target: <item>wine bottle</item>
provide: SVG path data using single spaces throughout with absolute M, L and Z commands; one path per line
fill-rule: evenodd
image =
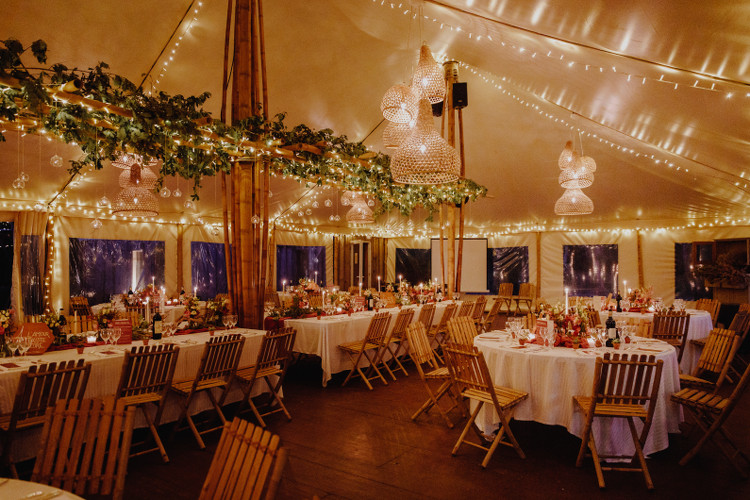
M 152 323 L 152 336 L 153 340 L 160 340 L 162 337 L 162 317 L 158 309 L 153 316 Z
M 616 323 L 613 317 L 613 311 L 610 306 L 608 317 L 605 323 L 605 326 L 607 334 L 606 347 L 613 347 L 613 339 L 617 337 L 617 332 Z
M 618 312 L 622 312 L 621 304 L 622 298 L 619 291 L 619 287 L 618 286 L 616 293 L 616 311 Z
M 374 299 L 371 295 L 368 300 L 368 311 L 372 311 L 374 306 Z

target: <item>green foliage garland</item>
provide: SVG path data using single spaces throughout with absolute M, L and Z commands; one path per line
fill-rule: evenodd
M 431 186 L 404 185 L 392 183 L 388 155 L 370 153 L 361 142 L 349 142 L 345 136 L 337 136 L 329 129 L 315 131 L 302 124 L 289 130 L 284 123 L 284 113 L 269 119 L 256 115 L 231 125 L 213 119 L 202 107 L 210 96 L 207 92 L 197 96 L 169 95 L 163 92 L 149 96 L 126 78 L 106 72 L 108 65 L 103 62 L 86 71 L 55 64 L 47 68 L 28 69 L 21 58 L 27 50 L 18 40 L 7 39 L 0 48 L 0 121 L 26 123 L 28 133 L 41 129 L 68 143 L 76 143 L 83 151 L 84 157 L 71 163 L 69 170 L 73 175 L 88 165 L 101 170 L 104 161 L 116 159 L 120 152 L 129 151 L 162 161 L 158 175 L 157 190 L 161 187 L 165 176 L 180 176 L 193 182 L 193 199 L 197 199 L 202 177 L 230 171 L 237 158 L 261 156 L 275 175 L 292 176 L 307 184 L 332 185 L 348 190 L 361 191 L 379 200 L 382 212 L 397 209 L 406 216 L 420 206 L 432 212 L 443 202 L 457 204 L 486 195 L 487 189 L 468 179 L 450 184 Z M 39 39 L 29 47 L 37 63 L 46 64 L 46 43 Z M 86 99 L 67 100 L 57 89 L 74 81 L 75 94 Z M 356 159 L 366 154 L 375 155 L 365 161 Z M 107 105 L 119 108 L 115 113 Z M 278 151 L 276 147 L 286 147 L 286 151 Z M 0 142 L 6 138 L 0 132 Z

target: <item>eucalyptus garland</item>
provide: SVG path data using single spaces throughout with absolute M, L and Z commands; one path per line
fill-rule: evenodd
M 420 206 L 432 212 L 442 203 L 460 204 L 486 194 L 486 188 L 468 179 L 454 183 L 434 186 L 403 185 L 392 183 L 388 155 L 370 152 L 361 142 L 349 142 L 345 136 L 336 136 L 330 129 L 314 130 L 302 124 L 288 130 L 282 113 L 266 120 L 259 114 L 230 125 L 214 119 L 202 107 L 211 95 L 206 92 L 197 96 L 168 95 L 162 91 L 150 96 L 126 78 L 107 72 L 108 65 L 103 62 L 88 70 L 70 69 L 60 63 L 44 68 L 28 68 L 22 58 L 30 50 L 38 64 L 46 64 L 47 43 L 39 39 L 26 48 L 16 39 L 7 39 L 0 48 L 0 121 L 16 122 L 30 132 L 44 131 L 67 143 L 75 143 L 83 150 L 83 157 L 70 163 L 69 172 L 76 175 L 85 167 L 103 168 L 105 160 L 114 160 L 123 151 L 135 152 L 147 159 L 154 158 L 161 161 L 156 190 L 160 189 L 166 176 L 179 176 L 193 181 L 193 199 L 197 200 L 202 177 L 230 171 L 237 158 L 262 156 L 270 172 L 278 175 L 294 177 L 307 184 L 332 185 L 348 190 L 361 191 L 379 200 L 382 212 L 395 208 L 407 215 Z M 0 141 L 6 140 L 0 131 Z

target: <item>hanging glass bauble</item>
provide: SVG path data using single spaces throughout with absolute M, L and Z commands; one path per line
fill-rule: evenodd
M 29 176 L 25 172 L 21 172 L 20 176 L 18 177 L 24 182 L 28 182 L 29 180 Z
M 103 207 L 110 206 L 110 200 L 106 197 L 108 196 L 102 196 L 98 203 L 99 205 Z
M 95 218 L 91 223 L 91 227 L 95 230 L 97 230 L 101 228 L 102 227 L 102 223 L 100 219 L 99 218 Z
M 329 221 L 333 222 L 334 220 L 335 222 L 335 218 L 333 214 L 332 213 L 329 217 Z
M 304 216 L 304 212 L 300 210 L 301 211 L 298 211 L 297 215 L 299 216 L 297 217 L 302 217 Z
M 334 217 L 335 222 L 336 221 L 340 221 L 341 218 L 340 217 L 337 213 Z
M 309 208 L 305 210 L 306 215 L 310 215 L 312 214 L 312 210 Z
M 33 207 L 36 212 L 40 212 L 44 211 L 45 207 L 44 203 L 38 202 L 34 204 L 34 207 Z
M 160 196 L 163 198 L 167 198 L 171 196 L 171 191 L 168 187 L 164 186 L 160 191 Z
M 319 208 L 319 204 L 318 201 L 314 201 L 312 204 L 312 207 L 316 209 Z
M 218 236 L 220 232 L 220 231 L 218 226 L 213 226 L 212 229 L 212 233 L 214 236 Z
M 259 224 L 261 221 L 260 217 L 257 215 L 253 215 L 251 218 L 251 223 L 255 225 Z
M 196 219 L 196 221 L 197 223 L 202 225 L 204 222 L 203 218 L 200 216 L 199 215 Z
M 268 197 L 271 198 L 273 197 L 273 192 L 269 191 L 268 193 Z
M 187 209 L 194 209 L 195 207 L 194 203 L 191 199 L 187 199 L 184 203 L 184 207 Z
M 374 207 L 375 205 L 375 201 L 371 199 L 370 198 L 367 202 L 367 205 L 370 207 Z
M 182 195 L 182 193 L 178 186 L 172 193 L 172 196 L 176 198 L 180 198 Z
M 331 207 L 332 205 L 332 201 L 330 199 L 326 199 L 324 202 L 325 207 Z
M 61 168 L 63 165 L 64 161 L 62 157 L 56 154 L 50 158 L 50 165 L 56 168 Z

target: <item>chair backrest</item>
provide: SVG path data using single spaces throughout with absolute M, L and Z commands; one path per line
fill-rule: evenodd
M 273 303 L 274 307 L 280 307 L 281 303 L 280 298 L 278 292 L 275 291 L 265 292 L 265 302 L 268 302 Z
M 673 344 L 679 344 L 685 339 L 689 327 L 690 317 L 687 312 L 669 311 L 659 313 L 655 313 L 653 321 L 653 337 L 658 339 L 667 341 Z
M 498 298 L 508 298 L 512 297 L 513 293 L 514 283 L 500 283 L 498 289 Z
M 476 321 L 480 321 L 484 313 L 485 308 L 487 299 L 486 300 L 486 296 L 479 296 L 476 301 L 472 313 L 472 318 Z
M 457 344 L 449 341 L 443 345 L 445 361 L 454 384 L 461 389 L 471 389 L 484 392 L 490 395 L 495 404 L 496 408 L 499 407 L 497 401 L 493 383 L 483 354 L 474 346 Z
M 70 298 L 69 305 L 70 313 L 76 312 L 79 315 L 88 316 L 92 314 L 92 311 L 89 304 L 87 297 L 75 296 Z
M 422 305 L 418 319 L 418 321 L 424 325 L 425 329 L 429 329 L 431 327 L 436 309 L 435 303 L 429 303 Z
M 750 303 L 743 303 L 739 305 L 739 312 L 750 312 Z
M 649 421 L 653 414 L 656 404 L 663 366 L 663 360 L 655 360 L 655 356 L 618 354 L 606 353 L 596 360 L 592 399 L 592 412 L 595 404 L 634 405 L 649 405 Z
M 408 326 L 407 331 L 407 337 L 409 344 L 409 354 L 415 365 L 420 366 L 428 362 L 432 368 L 437 366 L 432 348 L 424 326 L 421 322 L 417 321 Z
M 116 403 L 112 396 L 104 400 L 94 399 L 60 401 L 46 412 L 40 447 L 31 477 L 32 481 L 53 486 L 80 495 L 111 495 L 115 499 L 122 498 L 130 448 L 135 407 L 125 408 L 123 403 Z
M 741 339 L 741 343 L 748 334 L 748 331 L 750 331 L 750 310 L 741 310 L 734 315 L 733 319 L 728 328 L 729 330 L 733 330 Z
M 535 329 L 536 323 L 536 319 L 537 319 L 536 315 L 530 312 L 524 317 L 525 328 L 533 331 Z
M 223 379 L 228 382 L 236 371 L 241 355 L 245 340 L 243 335 L 239 334 L 225 334 L 211 337 L 205 346 L 194 382 L 194 387 L 204 380 L 215 379 Z
M 721 305 L 718 300 L 703 298 L 696 301 L 696 309 L 701 310 L 707 311 L 711 316 L 712 322 L 715 327 L 718 316 L 719 310 Z
M 296 337 L 296 330 L 291 327 L 285 327 L 272 331 L 267 331 L 262 340 L 260 350 L 257 357 L 255 365 L 257 371 L 278 366 L 284 374 L 289 365 L 292 356 L 293 348 Z
M 16 394 L 9 424 L 9 431 L 23 425 L 24 421 L 42 420 L 48 407 L 54 406 L 57 401 L 83 398 L 91 370 L 91 363 L 84 364 L 84 359 L 66 362 L 52 363 L 30 367 L 28 371 L 22 374 L 19 383 Z
M 163 344 L 161 345 L 139 346 L 132 347 L 130 352 L 126 352 L 116 397 L 120 398 L 151 393 L 157 393 L 166 396 L 172 381 L 180 348 L 173 344 Z
M 472 301 L 463 301 L 456 315 L 460 317 L 466 316 L 470 316 L 472 314 L 474 306 L 474 302 Z
M 733 330 L 715 328 L 710 332 L 702 351 L 694 372 L 695 376 L 705 378 L 706 373 L 716 376 L 716 390 L 721 386 L 726 376 L 733 358 L 740 344 L 740 336 L 736 334 Z
M 473 345 L 474 338 L 477 334 L 477 330 L 471 318 L 466 316 L 460 316 L 450 320 L 447 325 L 448 336 L 447 341 L 455 344 L 459 344 L 469 346 Z
M 643 320 L 638 325 L 637 333 L 636 335 L 640 337 L 647 338 L 653 338 L 653 321 Z
M 595 328 L 601 323 L 600 318 L 599 311 L 592 306 L 586 306 L 585 310 L 586 310 L 588 322 L 588 328 Z
M 308 295 L 310 307 L 315 308 L 321 308 L 323 304 L 322 299 L 322 294 L 319 292 L 312 292 L 308 294 Z
M 72 334 L 79 334 L 85 332 L 98 330 L 98 322 L 95 316 L 89 316 L 79 314 L 67 315 L 67 321 Z
M 518 297 L 521 298 L 527 298 L 525 299 L 535 298 L 536 289 L 536 285 L 532 283 L 521 283 L 519 286 L 519 290 Z
M 446 307 L 443 313 L 437 326 L 436 327 L 436 331 L 443 331 L 446 327 L 449 320 L 452 319 L 456 312 L 458 307 L 457 303 L 449 303 Z
M 495 298 L 490 310 L 485 320 L 486 326 L 490 327 L 499 313 L 500 309 L 503 304 L 503 300 L 499 299 L 500 298 Z
M 364 344 L 371 343 L 381 345 L 385 342 L 391 317 L 390 312 L 384 311 L 385 312 L 376 313 L 371 320 L 364 340 Z
M 412 322 L 414 314 L 414 309 L 410 307 L 411 308 L 402 308 L 399 312 L 396 318 L 393 329 L 390 333 L 389 339 L 397 339 L 402 340 L 406 339 L 406 330 L 410 323 Z
M 280 446 L 279 436 L 239 418 L 235 418 L 231 423 L 226 423 L 199 496 L 199 500 L 231 499 L 238 498 L 246 499 L 274 499 L 286 460 L 286 450 Z

